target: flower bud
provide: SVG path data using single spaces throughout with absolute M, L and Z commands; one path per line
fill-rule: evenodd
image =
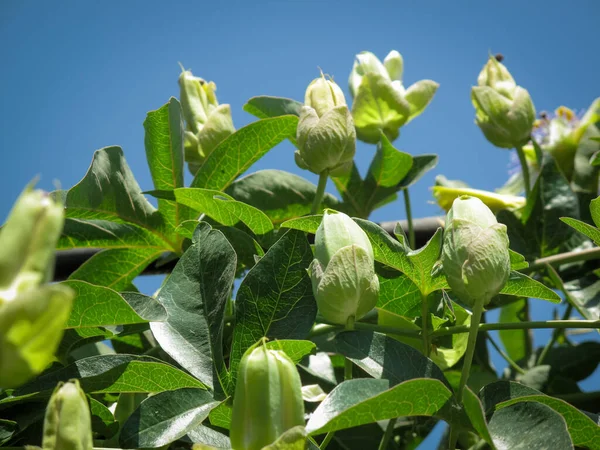
M 93 443 L 91 421 L 91 417 L 87 399 L 80 387 L 78 380 L 74 379 L 66 383 L 60 383 L 54 391 L 47 406 L 44 423 L 43 444 L 43 450 L 93 450 Z
M 374 270 L 374 259 L 372 246 L 366 234 L 351 218 L 344 214 L 329 210 L 325 210 L 323 219 L 315 235 L 315 258 L 311 264 L 309 270 L 311 276 L 313 291 L 320 312 L 327 320 L 337 324 L 346 325 L 349 319 L 358 320 L 375 307 L 379 293 L 379 282 Z
M 300 378 L 294 363 L 284 352 L 267 349 L 264 341 L 246 351 L 240 363 L 235 391 L 230 433 L 231 445 L 235 450 L 259 450 L 275 441 L 286 431 L 296 426 L 304 425 L 304 407 Z
M 500 148 L 512 148 L 525 145 L 529 141 L 535 120 L 535 109 L 529 93 L 524 89 L 517 85 L 505 66 L 491 56 L 478 77 L 478 86 L 472 88 L 471 99 L 476 111 L 476 122 L 489 142 Z
M 28 186 L 18 199 L 0 233 L 0 388 L 16 388 L 44 370 L 53 360 L 55 351 L 59 344 L 71 309 L 74 293 L 68 286 L 57 284 L 43 284 L 52 280 L 55 247 L 62 231 L 64 219 L 63 207 L 44 192 Z
M 353 121 L 340 88 L 332 81 L 321 77 L 310 84 L 305 94 L 306 105 L 302 107 L 297 130 L 297 143 L 298 149 L 295 153 L 295 159 L 298 166 L 317 174 L 321 174 L 325 171 L 334 176 L 339 176 L 345 174 L 351 169 L 356 147 L 356 135 Z
M 56 244 L 61 233 L 64 222 L 63 206 L 56 202 L 45 192 L 41 190 L 34 190 L 30 184 L 23 192 L 17 200 L 5 224 L 0 231 L 0 305 L 3 301 L 12 299 L 18 292 L 51 280 L 54 262 L 54 253 Z
M 462 196 L 454 200 L 452 207 L 447 215 L 442 257 L 443 269 L 449 284 L 453 291 L 466 305 L 471 306 L 478 302 L 483 302 L 484 306 L 488 304 L 494 296 L 498 294 L 507 282 L 510 272 L 509 241 L 505 224 L 499 224 L 490 209 L 478 198 L 467 196 Z
M 185 140 L 184 144 L 185 152 L 185 158 L 194 173 L 197 169 L 217 146 L 221 142 L 235 131 L 231 115 L 230 105 L 225 104 L 219 105 L 215 92 L 216 88 L 215 82 L 208 82 L 201 78 L 193 76 L 191 71 L 183 70 L 179 78 L 181 105 L 184 118 L 186 122 Z
M 421 114 L 432 99 L 439 85 L 431 80 L 422 80 L 405 89 L 402 82 L 403 70 L 403 60 L 401 55 L 393 49 L 387 56 L 382 64 L 374 54 L 367 52 L 362 52 L 356 56 L 356 60 L 349 78 L 349 87 L 354 100 L 352 107 L 352 112 L 358 138 L 369 143 L 378 143 L 381 131 L 392 141 L 398 137 L 400 127 L 407 123 Z

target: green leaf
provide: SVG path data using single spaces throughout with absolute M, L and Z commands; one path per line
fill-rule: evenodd
M 568 217 L 561 217 L 560 220 L 579 232 L 593 240 L 596 245 L 600 245 L 600 230 L 597 228 L 584 222 Z
M 346 175 L 338 177 L 332 177 L 332 181 L 333 181 L 344 202 L 344 212 L 351 216 L 367 217 L 367 214 L 364 209 L 365 202 L 364 191 L 364 182 L 360 175 L 355 163 L 353 163 L 351 171 Z
M 499 335 L 508 355 L 515 361 L 525 360 L 531 354 L 531 331 L 527 330 L 500 330 Z M 499 323 L 508 323 L 521 322 L 527 319 L 525 315 L 527 304 L 527 299 L 522 299 L 504 306 L 500 310 Z
M 307 425 L 308 432 L 312 435 L 316 435 L 392 418 L 407 416 L 433 416 L 441 409 L 452 396 L 451 392 L 441 381 L 432 379 L 415 379 L 395 385 L 387 379 L 356 379 L 343 382 L 334 389 L 313 413 Z
M 286 431 L 273 443 L 263 448 L 262 450 L 305 450 L 308 436 L 306 429 L 302 426 L 296 426 Z
M 511 266 L 511 270 L 520 270 L 528 267 L 529 265 L 525 257 L 519 253 L 510 249 L 509 248 L 510 262 Z
M 201 443 L 201 444 L 224 449 L 231 449 L 231 445 L 229 437 L 214 430 L 204 425 L 201 425 L 188 432 L 188 438 L 194 443 Z M 213 409 L 211 412 L 215 410 Z
M 212 410 L 209 416 L 209 420 L 212 425 L 218 427 L 228 430 L 230 429 L 232 414 L 232 405 L 228 405 L 225 401 L 219 405 L 219 406 Z
M 548 406 L 538 403 L 520 403 L 499 410 L 493 414 L 489 422 L 489 429 L 495 443 L 502 448 L 514 450 L 551 449 L 573 449 L 573 444 L 569 435 L 566 424 L 563 418 Z
M 306 356 L 314 352 L 316 348 L 316 344 L 311 341 L 303 340 L 287 340 L 275 340 L 267 342 L 267 348 L 282 351 L 296 364 L 297 364 Z
M 183 367 L 209 387 L 216 389 L 219 384 L 224 388 L 227 384 L 227 375 L 222 350 L 222 342 L 225 308 L 233 284 L 237 262 L 235 252 L 223 234 L 204 223 L 200 223 L 194 235 L 194 242 L 181 257 L 167 281 L 157 295 L 157 299 L 166 309 L 169 318 L 164 322 L 153 322 L 150 327 L 156 339 L 164 350 Z
M 0 445 L 2 445 L 10 440 L 13 435 L 17 432 L 19 428 L 19 424 L 17 422 L 10 420 L 0 419 Z
M 128 303 L 127 299 L 112 289 L 95 285 L 82 281 L 67 281 L 60 284 L 68 286 L 74 290 L 76 294 L 70 316 L 65 327 L 70 328 L 95 327 L 141 323 L 150 321 L 166 320 L 166 312 L 153 298 L 144 296 L 144 303 L 134 301 L 138 298 L 132 293 L 133 303 Z
M 364 184 L 364 198 L 367 200 L 363 206 L 367 216 L 373 210 L 375 205 L 381 201 L 382 196 L 380 192 L 381 189 L 394 188 L 399 185 L 409 172 L 413 164 L 413 159 L 411 155 L 400 151 L 394 148 L 386 136 L 382 134 L 376 153 L 372 161 L 366 178 Z
M 322 220 L 323 215 L 311 215 L 288 220 L 281 224 L 281 228 L 288 228 L 306 232 L 308 233 L 315 234 Z
M 111 411 L 103 404 L 91 397 L 88 397 L 92 422 L 92 428 L 94 432 L 98 434 L 104 439 L 109 439 L 117 433 L 119 429 L 119 425 L 116 421 Z
M 69 276 L 69 280 L 79 280 L 86 281 L 92 284 L 110 288 L 118 292 L 127 289 L 138 275 L 152 262 L 162 255 L 163 250 L 150 247 L 130 247 L 126 248 L 113 248 L 104 250 L 95 254 L 81 265 Z
M 295 100 L 286 98 L 269 96 L 257 96 L 251 98 L 243 107 L 244 111 L 249 113 L 260 119 L 270 118 L 287 115 L 294 115 L 299 116 L 303 104 Z
M 184 186 L 183 118 L 180 104 L 175 98 L 171 98 L 167 104 L 155 111 L 149 112 L 144 122 L 146 155 L 155 190 L 172 190 Z M 193 218 L 190 210 L 172 201 L 158 199 L 158 208 L 171 230 L 175 229 L 181 222 Z
M 397 187 L 397 190 L 407 188 L 414 184 L 430 170 L 436 167 L 438 160 L 438 156 L 435 154 L 425 154 L 421 155 L 417 155 L 413 157 L 413 163 L 410 170 Z
M 256 257 L 260 257 L 264 256 L 264 250 L 256 240 L 246 232 L 234 227 L 222 227 L 218 229 L 223 233 L 234 249 L 237 255 L 238 263 L 238 269 L 243 266 L 250 269 L 256 262 Z
M 570 379 L 576 381 L 581 381 L 592 375 L 600 362 L 600 342 L 586 341 L 573 346 L 567 345 L 556 346 L 551 348 L 543 361 L 544 365 L 549 365 L 551 369 L 550 373 L 553 378 L 558 376 Z
M 201 424 L 213 408 L 221 402 L 214 401 L 211 393 L 203 389 L 185 388 L 176 390 L 159 393 L 144 400 L 123 425 L 119 437 L 120 446 L 126 448 L 152 448 L 164 446 L 180 438 Z
M 0 402 L 15 401 L 19 397 L 34 393 L 43 392 L 49 396 L 58 382 L 76 378 L 80 380 L 81 387 L 87 394 L 106 392 L 112 393 L 131 392 L 145 392 L 152 393 L 188 387 L 204 388 L 203 384 L 184 372 L 153 357 L 119 354 L 121 355 L 101 355 L 81 359 L 63 368 L 47 372 L 43 374 L 33 381 L 15 390 L 12 397 L 5 399 Z
M 69 218 L 91 221 L 107 221 L 119 224 L 130 224 L 147 230 L 154 234 L 166 244 L 173 245 L 165 231 L 166 227 L 162 216 L 147 200 L 142 194 L 139 186 L 126 162 L 121 147 L 108 147 L 95 152 L 92 163 L 85 177 L 67 193 L 65 215 Z M 105 239 L 110 238 L 105 231 Z M 119 239 L 118 235 L 111 240 Z M 153 237 L 144 236 L 149 240 Z
M 303 339 L 313 326 L 317 310 L 310 279 L 306 269 L 314 258 L 305 234 L 291 229 L 285 233 L 247 274 L 239 288 L 236 299 L 236 326 L 233 333 L 233 340 L 230 361 L 230 369 L 234 380 L 239 363 L 244 352 L 261 338 L 265 336 L 271 339 Z
M 565 283 L 565 287 L 577 310 L 585 319 L 592 320 L 596 320 L 600 319 L 600 279 L 594 274 L 589 274 L 581 278 Z
M 450 386 L 439 367 L 420 352 L 412 347 L 382 334 L 363 331 L 349 331 L 338 333 L 333 340 L 329 340 L 321 345 L 321 350 L 342 354 L 374 378 L 379 378 L 389 380 L 391 386 L 413 379 L 422 378 L 431 378 L 439 380 L 449 388 Z
M 216 221 L 227 226 L 234 226 L 240 222 L 244 223 L 251 231 L 257 235 L 263 235 L 273 230 L 273 225 L 268 216 L 258 209 L 242 202 L 237 201 L 225 193 L 216 190 L 192 188 L 179 188 L 174 191 L 177 202 L 186 205 L 196 211 L 204 213 Z
M 600 197 L 597 197 L 597 198 L 591 201 L 590 204 L 590 211 L 593 221 L 594 222 L 596 226 L 600 228 Z
M 192 182 L 191 187 L 224 190 L 239 176 L 271 149 L 285 139 L 291 137 L 295 137 L 298 117 L 293 115 L 287 115 L 279 117 L 259 120 L 240 129 L 221 142 L 201 166 Z
M 515 271 L 511 271 L 508 282 L 500 292 L 500 294 L 512 295 L 520 297 L 536 298 L 549 301 L 553 303 L 561 303 L 561 297 L 543 284 L 525 275 Z
M 486 413 L 489 417 L 497 410 L 521 402 L 535 402 L 544 404 L 560 414 L 566 422 L 569 433 L 573 442 L 577 446 L 586 447 L 592 450 L 600 449 L 600 428 L 586 414 L 562 400 L 545 395 L 533 388 L 511 381 L 498 381 L 484 387 L 479 394 L 485 406 Z
M 473 427 L 477 431 L 478 435 L 486 441 L 493 450 L 497 449 L 496 448 L 489 430 L 482 404 L 476 394 L 467 386 L 463 392 L 463 408 Z
M 422 297 L 419 289 L 409 277 L 402 273 L 395 270 L 384 269 L 377 269 L 380 286 L 379 298 L 376 307 L 381 310 L 389 312 L 399 316 L 412 317 L 420 316 L 421 312 L 421 301 Z
M 236 180 L 226 189 L 226 193 L 239 201 L 255 207 L 265 213 L 274 224 L 278 225 L 287 220 L 310 214 L 311 208 L 316 192 L 316 186 L 305 179 L 294 174 L 278 170 L 262 170 Z M 326 207 L 335 209 L 340 202 L 329 194 L 325 194 L 323 203 Z

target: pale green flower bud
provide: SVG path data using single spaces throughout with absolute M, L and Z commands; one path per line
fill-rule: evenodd
M 295 159 L 298 166 L 317 174 L 327 172 L 333 176 L 343 175 L 351 169 L 356 147 L 356 134 L 353 121 L 340 88 L 332 81 L 322 77 L 311 82 L 306 92 L 306 105 L 301 108 L 297 132 L 297 143 L 298 149 L 295 153 Z
M 375 307 L 379 293 L 379 282 L 374 270 L 374 259 L 372 246 L 365 232 L 347 215 L 330 210 L 325 210 L 323 219 L 315 235 L 315 257 L 309 269 L 312 282 L 313 291 L 321 315 L 331 322 L 343 325 L 347 324 L 349 319 L 358 320 Z
M 51 363 L 62 336 L 64 327 L 69 317 L 74 294 L 70 288 L 62 285 L 43 285 L 51 280 L 54 263 L 55 247 L 62 231 L 64 220 L 63 206 L 55 201 L 46 193 L 28 186 L 16 202 L 5 224 L 0 231 L 0 388 L 15 388 L 41 372 Z
M 46 410 L 44 425 L 43 444 L 43 450 L 93 450 L 93 443 L 91 421 L 91 417 L 87 399 L 80 387 L 78 380 L 74 379 L 66 383 L 59 383 L 51 397 Z
M 62 231 L 64 220 L 63 206 L 55 201 L 45 192 L 41 190 L 34 190 L 32 185 L 28 185 L 16 202 L 6 222 L 0 231 L 0 304 L 6 300 L 11 300 L 21 291 L 30 287 L 34 287 L 51 280 L 53 271 L 55 246 Z
M 480 128 L 489 142 L 500 148 L 512 148 L 525 145 L 529 140 L 535 121 L 535 109 L 529 93 L 524 89 L 517 85 L 505 66 L 492 57 L 490 59 L 478 77 L 478 86 L 472 88 L 471 99 L 476 111 L 476 123 Z
M 387 56 L 382 64 L 374 54 L 367 52 L 362 52 L 356 56 L 356 60 L 349 78 L 349 88 L 354 100 L 352 107 L 352 111 L 358 138 L 369 143 L 378 143 L 382 132 L 392 141 L 398 137 L 400 128 L 421 114 L 432 99 L 439 85 L 432 80 L 422 80 L 412 85 L 407 89 L 403 86 L 402 79 L 404 66 L 402 57 L 399 52 L 392 50 Z
M 321 117 L 334 108 L 340 106 L 347 106 L 343 92 L 336 83 L 321 76 L 310 83 L 305 93 L 305 106 L 308 106 L 314 109 L 319 117 Z
M 434 186 L 432 190 L 438 204 L 442 208 L 446 211 L 449 211 L 455 199 L 464 195 L 466 195 L 478 198 L 494 213 L 504 209 L 513 210 L 523 208 L 526 203 L 525 197 L 505 194 L 463 187 Z
M 494 296 L 498 294 L 507 282 L 510 272 L 509 241 L 505 224 L 499 224 L 490 209 L 478 198 L 467 196 L 461 196 L 455 200 L 446 218 L 446 224 L 442 254 L 443 269 L 449 284 L 455 294 L 468 306 L 472 306 L 478 302 L 483 302 L 484 306 L 488 304 Z
M 235 391 L 230 433 L 231 445 L 235 450 L 260 450 L 276 441 L 284 432 L 296 426 L 304 425 L 304 407 L 300 378 L 294 363 L 284 352 L 267 349 L 264 341 L 246 351 L 240 363 Z
M 230 106 L 226 104 L 219 105 L 216 95 L 216 86 L 214 82 L 208 82 L 201 78 L 193 76 L 191 71 L 183 70 L 179 78 L 181 105 L 184 118 L 186 122 L 186 130 L 184 138 L 185 158 L 190 165 L 190 169 L 194 172 L 221 142 L 235 131 L 231 114 Z

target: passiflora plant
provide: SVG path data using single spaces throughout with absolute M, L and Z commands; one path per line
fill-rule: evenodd
M 87 173 L 71 190 L 46 193 L 28 186 L 17 201 L 0 232 L 0 447 L 53 450 L 130 449 L 415 449 L 441 420 L 448 425 L 440 449 L 600 449 L 600 392 L 583 392 L 578 383 L 593 374 L 600 360 L 600 200 L 598 194 L 600 100 L 581 118 L 565 107 L 537 119 L 530 93 L 516 82 L 499 57 L 490 57 L 471 92 L 476 124 L 491 144 L 515 152 L 521 167 L 497 192 L 487 192 L 438 175 L 432 194 L 447 215 L 428 236 L 411 217 L 409 188 L 437 164 L 437 155 L 412 155 L 393 147 L 402 127 L 425 111 L 439 85 L 428 79 L 404 88 L 402 55 L 393 50 L 382 62 L 369 51 L 358 54 L 349 79 L 352 104 L 333 80 L 323 74 L 309 83 L 304 102 L 264 95 L 250 99 L 243 109 L 259 119 L 236 131 L 229 106 L 218 103 L 215 84 L 184 70 L 179 77 L 180 97 L 149 113 L 144 121 L 146 154 L 154 185 L 139 187 L 119 146 L 97 150 Z M 276 169 L 245 174 L 256 161 L 285 139 L 294 144 L 297 165 L 320 176 L 317 186 L 299 176 Z M 402 192 L 408 220 L 390 230 L 368 220 L 373 210 L 396 199 Z M 357 138 L 377 146 L 367 174 L 361 174 L 354 163 Z M 148 272 L 168 274 L 159 290 L 151 296 L 138 292 L 135 278 Z M 562 315 L 554 320 L 532 321 L 530 304 L 563 304 Z M 90 257 L 67 274 L 61 264 L 76 251 Z M 508 364 L 500 376 L 490 362 L 489 343 Z M 531 329 L 552 329 L 548 342 L 533 342 Z M 324 194 L 330 178 L 340 197 Z M 194 177 L 189 187 L 184 185 L 185 163 Z M 499 330 L 499 342 L 489 331 Z

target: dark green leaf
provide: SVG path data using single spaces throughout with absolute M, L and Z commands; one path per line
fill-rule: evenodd
M 95 434 L 99 435 L 102 439 L 108 439 L 114 436 L 119 429 L 119 424 L 116 422 L 112 412 L 103 404 L 93 398 L 89 397 L 88 399 L 89 403 L 92 422 L 92 428 Z
M 333 181 L 344 202 L 344 212 L 352 216 L 367 217 L 368 215 L 364 209 L 365 202 L 364 193 L 364 183 L 354 162 L 351 171 L 346 175 L 338 177 L 332 177 L 332 181 Z
M 216 221 L 227 226 L 233 226 L 241 222 L 245 224 L 251 231 L 257 235 L 263 235 L 273 230 L 273 225 L 268 216 L 258 209 L 242 202 L 237 201 L 225 193 L 216 190 L 192 188 L 179 188 L 174 191 L 177 202 L 187 206 L 198 212 L 204 213 Z
M 158 294 L 157 299 L 166 309 L 168 316 L 167 322 L 152 323 L 151 328 L 156 339 L 164 350 L 187 370 L 211 388 L 217 388 L 219 381 L 224 388 L 227 384 L 225 363 L 222 353 L 222 338 L 224 323 L 225 306 L 230 297 L 237 262 L 235 252 L 223 234 L 204 223 L 200 223 L 194 235 L 194 244 L 190 246 L 178 262 L 169 278 Z
M 230 369 L 234 380 L 239 362 L 244 352 L 261 338 L 265 336 L 271 339 L 303 339 L 313 326 L 316 314 L 316 303 L 312 293 L 311 282 L 306 270 L 313 258 L 311 249 L 304 233 L 291 229 L 281 237 L 249 272 L 239 288 L 236 299 L 236 326 L 234 332 L 230 363 Z
M 299 116 L 303 104 L 297 101 L 287 98 L 267 96 L 257 96 L 251 98 L 243 107 L 244 111 L 249 113 L 260 119 L 276 117 L 286 115 L 294 115 Z
M 492 450 L 495 450 L 496 447 L 490 434 L 482 404 L 477 396 L 470 388 L 466 387 L 463 393 L 463 404 L 464 410 L 472 425 L 479 435 L 482 438 L 491 446 Z
M 452 396 L 451 392 L 441 381 L 432 379 L 415 379 L 395 385 L 388 380 L 382 379 L 356 379 L 343 382 L 335 388 L 319 406 L 312 415 L 307 425 L 307 429 L 311 435 L 315 435 L 397 417 L 418 415 L 423 416 L 433 416 L 441 409 Z
M 171 98 L 167 104 L 155 111 L 149 112 L 144 122 L 146 155 L 155 190 L 172 190 L 184 186 L 184 161 L 183 138 L 183 121 L 180 104 L 175 98 Z M 191 219 L 193 214 L 185 207 L 172 201 L 159 199 L 158 208 L 165 220 L 169 225 L 170 229 L 174 229 L 185 220 Z
M 589 320 L 596 320 L 600 319 L 600 279 L 594 274 L 590 274 L 573 281 L 565 283 L 565 287 L 575 306 L 579 313 L 585 318 Z
M 368 373 L 371 377 L 389 380 L 391 386 L 416 378 L 428 378 L 437 379 L 449 387 L 450 386 L 438 366 L 420 352 L 412 347 L 382 334 L 363 331 L 350 331 L 340 333 L 332 340 L 326 342 L 323 349 L 328 351 L 342 354 Z
M 438 156 L 434 154 L 426 154 L 422 155 L 418 155 L 413 157 L 413 162 L 412 166 L 410 170 L 407 174 L 402 180 L 398 187 L 400 189 L 409 187 L 415 183 L 426 173 L 431 169 L 435 168 L 438 162 Z
M 204 425 L 201 425 L 188 432 L 188 437 L 194 444 L 199 443 L 222 449 L 230 449 L 231 445 L 229 437 L 214 430 Z
M 585 379 L 593 373 L 600 362 L 600 342 L 586 341 L 574 346 L 567 345 L 554 347 L 550 349 L 542 363 L 551 367 L 551 376 L 560 376 L 571 379 L 575 381 L 580 381 Z
M 398 186 L 409 172 L 413 164 L 413 159 L 411 155 L 400 151 L 393 147 L 387 137 L 382 133 L 380 142 L 379 142 L 376 153 L 372 161 L 366 178 L 364 184 L 364 195 L 366 202 L 363 207 L 367 214 L 374 209 L 375 204 L 379 203 L 382 198 L 380 191 Z
M 0 445 L 2 445 L 10 440 L 13 435 L 18 431 L 19 425 L 15 421 L 0 419 Z
M 573 444 L 569 435 L 565 421 L 561 416 L 548 406 L 538 403 L 521 403 L 500 409 L 493 414 L 489 422 L 489 429 L 494 441 L 499 447 L 514 450 L 573 449 Z
M 69 276 L 69 280 L 80 280 L 88 282 L 92 284 L 107 287 L 119 292 L 128 288 L 132 282 L 149 264 L 160 256 L 164 250 L 151 247 L 130 247 L 128 248 L 111 248 L 99 252 L 86 261 Z
M 212 409 L 220 403 L 214 400 L 211 393 L 201 389 L 186 388 L 171 391 L 161 392 L 144 400 L 124 424 L 119 436 L 120 446 L 124 448 L 152 448 L 164 446 L 180 438 L 199 426 L 206 418 Z
M 536 298 L 549 301 L 555 303 L 561 303 L 561 298 L 555 292 L 543 284 L 516 271 L 511 271 L 508 282 L 506 284 L 500 292 L 500 294 L 511 295 L 521 297 Z
M 192 182 L 191 187 L 223 190 L 229 186 L 238 176 L 242 174 L 272 148 L 285 139 L 291 137 L 295 137 L 298 117 L 293 115 L 287 115 L 279 117 L 259 120 L 238 130 L 220 143 L 200 168 Z
M 266 214 L 274 224 L 278 225 L 287 220 L 306 215 L 310 213 L 313 200 L 316 193 L 316 186 L 305 179 L 294 174 L 278 170 L 262 170 L 246 176 L 235 181 L 227 188 L 226 192 L 237 200 L 253 206 Z M 325 194 L 323 203 L 327 207 L 335 209 L 339 203 L 331 194 Z
M 95 327 L 141 323 L 151 321 L 164 320 L 166 316 L 165 310 L 152 298 L 133 293 L 129 294 L 133 303 L 129 303 L 122 295 L 111 289 L 81 281 L 69 281 L 62 283 L 73 289 L 76 293 L 71 314 L 66 326 L 68 328 Z M 143 302 L 138 299 L 143 296 Z
M 561 217 L 560 220 L 579 232 L 588 237 L 596 243 L 596 245 L 600 245 L 600 230 L 597 228 L 584 222 L 568 217 Z
M 58 382 L 76 378 L 80 380 L 81 387 L 87 394 L 103 392 L 119 393 L 124 392 L 159 392 L 187 387 L 203 388 L 202 383 L 182 371 L 155 358 L 120 354 L 122 355 L 102 355 L 81 359 L 65 367 L 42 374 L 38 378 L 14 391 L 12 396 L 17 397 L 39 392 L 47 392 L 49 396 Z M 10 398 L 0 402 L 15 400 Z

